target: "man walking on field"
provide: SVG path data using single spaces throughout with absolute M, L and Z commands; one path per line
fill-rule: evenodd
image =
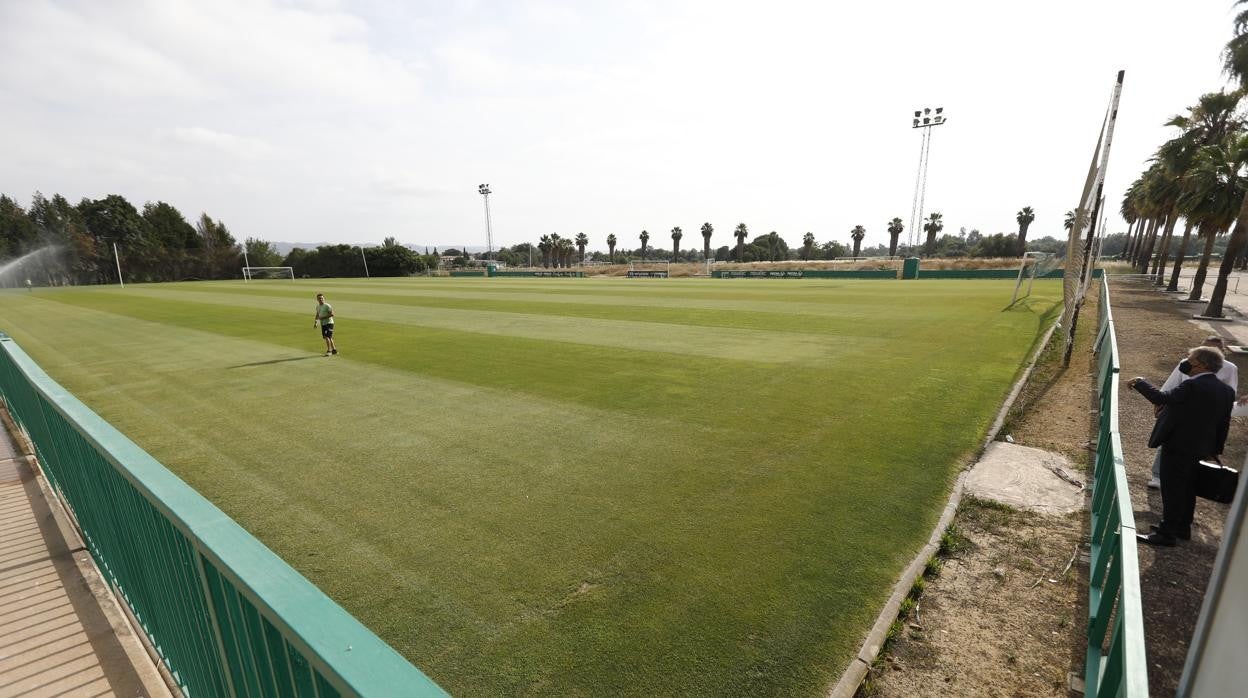
M 314 317 L 314 328 L 319 324 L 326 347 L 325 356 L 336 355 L 338 351 L 333 341 L 334 321 L 334 312 L 332 306 L 326 302 L 323 294 L 316 294 L 317 305 Z

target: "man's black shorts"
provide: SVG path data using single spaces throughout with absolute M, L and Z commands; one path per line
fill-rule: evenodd
M 332 324 L 322 324 L 321 329 L 323 338 L 333 338 L 334 325 Z

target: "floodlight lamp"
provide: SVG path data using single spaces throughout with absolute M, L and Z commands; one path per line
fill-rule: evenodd
M 921 111 L 916 110 L 914 113 L 914 117 L 918 118 L 919 117 L 921 116 Z
M 931 119 L 926 117 L 922 120 L 924 125 L 928 125 L 931 120 Z
M 919 125 L 919 119 L 917 118 L 916 117 L 913 121 L 913 127 L 916 127 L 916 129 Z
M 943 111 L 943 107 L 939 107 L 935 109 L 936 114 L 941 114 Z
M 931 113 L 931 109 L 929 108 L 925 108 L 924 110 L 924 114 L 929 114 Z

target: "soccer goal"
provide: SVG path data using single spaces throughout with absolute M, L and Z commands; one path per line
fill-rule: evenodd
M 1011 300 L 1011 306 L 1020 300 L 1031 295 L 1032 285 L 1037 277 L 1042 278 L 1058 266 L 1059 260 L 1055 254 L 1043 252 L 1026 252 L 1021 261 L 1013 296 Z M 1024 280 L 1027 281 L 1026 290 L 1020 294 Z
M 295 279 L 293 267 L 249 267 L 242 267 L 244 281 L 268 279 Z

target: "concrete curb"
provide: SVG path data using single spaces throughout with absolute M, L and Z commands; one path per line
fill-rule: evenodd
M 947 503 L 927 542 L 917 553 L 896 583 L 890 596 L 864 640 L 858 652 L 835 684 L 827 693 L 828 698 L 853 698 L 883 646 L 889 629 L 896 619 L 901 605 L 915 581 L 922 573 L 928 560 L 937 552 L 941 538 L 954 517 L 963 494 L 967 472 L 974 466 L 973 462 L 959 473 Z M 1011 408 L 1029 379 L 1041 354 L 1045 350 L 1058 326 L 1056 321 L 1049 329 L 1030 358 L 1026 367 L 1006 397 L 984 441 L 975 454 L 975 462 L 1000 431 Z

